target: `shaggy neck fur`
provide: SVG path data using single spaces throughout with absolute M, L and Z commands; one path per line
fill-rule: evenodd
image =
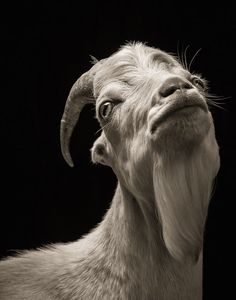
M 127 288 L 131 290 L 131 295 L 141 295 L 139 299 L 155 299 L 154 295 L 158 295 L 160 299 L 201 299 L 202 289 L 202 246 L 205 222 L 207 214 L 207 210 L 211 194 L 212 181 L 218 169 L 218 149 L 211 144 L 216 142 L 211 137 L 211 131 L 204 141 L 195 150 L 178 156 L 167 155 L 162 159 L 157 159 L 153 166 L 153 187 L 145 197 L 138 198 L 120 179 L 111 207 L 102 224 L 108 242 L 107 255 L 113 255 L 113 259 L 119 263 L 114 264 L 121 267 L 123 279 L 127 277 Z
M 155 214 L 155 205 L 146 207 L 138 205 L 139 201 L 132 196 L 124 187 L 118 185 L 111 207 L 101 225 L 106 235 L 103 239 L 107 241 L 107 248 L 105 252 L 109 261 L 111 257 L 116 263 L 110 266 L 110 272 L 116 275 L 117 278 L 122 278 L 127 293 L 125 296 L 129 299 L 156 299 L 157 294 L 159 299 L 179 299 L 183 300 L 196 299 L 201 300 L 202 270 L 202 255 L 194 266 L 191 262 L 180 263 L 172 257 L 169 253 L 162 238 L 161 227 Z M 153 202 L 154 199 L 148 199 L 147 195 L 147 200 Z

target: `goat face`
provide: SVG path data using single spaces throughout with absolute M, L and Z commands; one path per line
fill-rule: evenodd
M 67 102 L 71 108 L 77 105 L 77 109 L 66 108 L 63 120 L 63 125 L 77 122 L 79 113 L 82 106 L 77 104 L 83 99 L 96 99 L 96 114 L 103 130 L 101 136 L 95 143 L 92 150 L 93 161 L 102 163 L 112 167 L 119 180 L 139 201 L 144 202 L 150 201 L 154 202 L 162 225 L 162 230 L 165 243 L 169 251 L 175 258 L 180 259 L 188 255 L 196 260 L 200 252 L 202 241 L 202 235 L 211 188 L 212 181 L 218 170 L 219 162 L 218 147 L 215 138 L 213 121 L 205 97 L 205 81 L 185 70 L 174 57 L 158 49 L 148 47 L 140 43 L 125 46 L 110 57 L 94 65 L 89 74 L 83 75 L 72 89 Z M 69 128 L 73 129 L 74 125 L 62 129 L 62 134 Z M 64 155 L 71 163 L 67 149 Z M 89 96 L 84 92 L 89 90 Z M 70 133 L 65 135 L 70 137 Z

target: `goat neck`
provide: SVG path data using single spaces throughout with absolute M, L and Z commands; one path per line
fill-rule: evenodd
M 110 266 L 110 272 L 125 280 L 127 294 L 124 296 L 133 299 L 156 299 L 156 294 L 161 299 L 201 299 L 202 269 L 202 254 L 195 265 L 191 261 L 182 263 L 173 258 L 167 250 L 161 234 L 161 227 L 155 214 L 155 208 L 138 204 L 144 199 L 135 199 L 133 195 L 122 184 L 118 184 L 111 206 L 104 219 L 100 225 L 102 229 L 100 232 L 105 236 L 101 238 L 107 243 L 104 248 L 107 261 L 114 261 L 115 263 Z M 150 201 L 155 199 L 146 199 Z

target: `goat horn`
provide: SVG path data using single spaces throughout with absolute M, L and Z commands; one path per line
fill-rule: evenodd
M 93 95 L 93 84 L 94 72 L 93 72 L 95 65 L 90 70 L 82 75 L 74 84 L 71 89 L 66 102 L 64 112 L 61 121 L 60 134 L 61 150 L 64 158 L 67 163 L 73 168 L 73 162 L 71 157 L 69 148 L 70 144 L 70 140 L 75 126 L 78 121 L 80 113 L 85 105 L 89 103 L 94 103 L 95 101 Z

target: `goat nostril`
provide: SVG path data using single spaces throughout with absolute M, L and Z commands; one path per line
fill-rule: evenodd
M 161 96 L 166 97 L 174 93 L 178 88 L 179 87 L 175 85 L 171 85 L 166 87 L 164 88 L 166 89 L 161 89 L 160 92 Z
M 166 97 L 171 95 L 172 94 L 177 90 L 186 89 L 190 89 L 191 87 L 191 85 L 187 82 L 177 77 L 173 77 L 175 78 L 170 78 L 165 81 L 161 87 L 159 91 L 159 92 L 162 97 Z

